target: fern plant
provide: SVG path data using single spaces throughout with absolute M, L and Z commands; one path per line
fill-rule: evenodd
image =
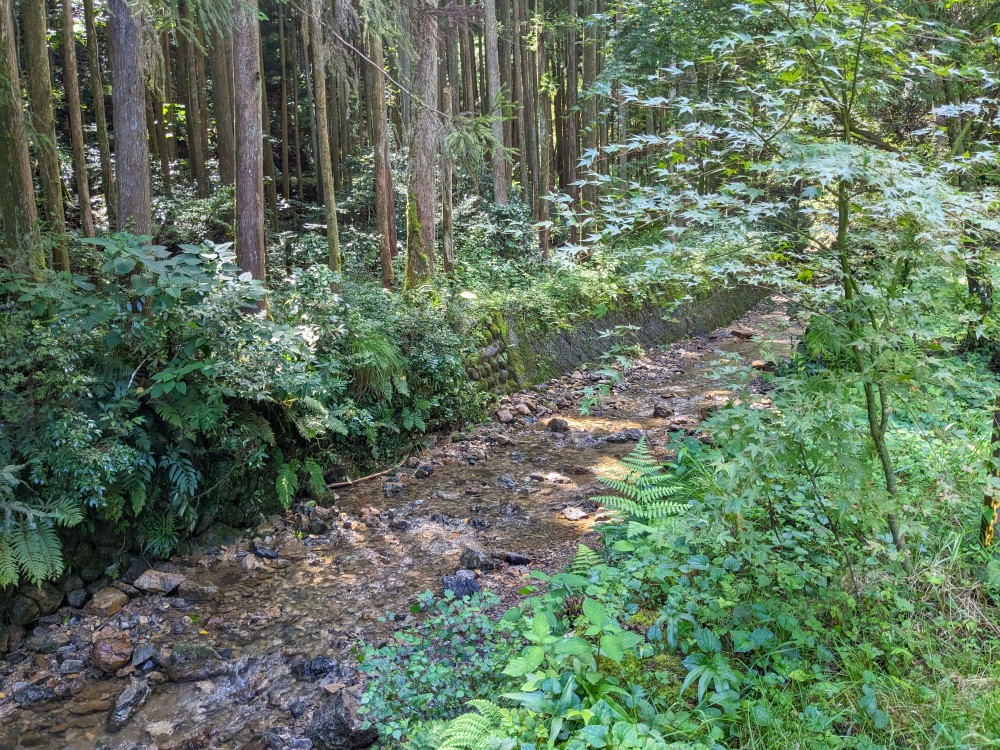
M 440 743 L 437 750 L 492 750 L 499 747 L 496 738 L 505 720 L 505 711 L 488 700 L 475 699 L 468 702 L 476 711 L 463 714 L 450 721 L 440 734 Z
M 688 509 L 690 500 L 690 485 L 675 474 L 664 471 L 661 463 L 649 449 L 644 435 L 631 453 L 620 459 L 620 466 L 614 474 L 601 477 L 600 482 L 616 493 L 593 497 L 592 500 L 611 510 L 621 513 L 630 522 L 653 528 L 674 525 Z

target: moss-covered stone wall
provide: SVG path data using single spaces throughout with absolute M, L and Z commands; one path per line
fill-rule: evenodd
M 572 326 L 554 326 L 515 309 L 494 311 L 472 330 L 478 341 L 477 352 L 468 365 L 471 376 L 490 389 L 498 391 L 511 390 L 539 383 L 573 369 L 585 362 L 594 362 L 617 345 L 639 344 L 644 347 L 671 343 L 688 336 L 703 334 L 732 322 L 765 296 L 767 291 L 759 287 L 733 286 L 707 290 L 694 300 L 677 305 L 651 303 L 614 310 L 599 318 L 589 318 Z M 627 325 L 620 335 L 603 336 L 603 332 L 614 330 Z

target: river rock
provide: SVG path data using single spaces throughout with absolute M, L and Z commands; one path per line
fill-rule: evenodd
M 526 402 L 519 402 L 514 406 L 514 410 L 520 415 L 527 416 L 533 413 L 533 411 Z
M 574 521 L 581 520 L 588 516 L 588 512 L 581 508 L 575 506 L 571 506 L 563 509 L 562 514 L 567 520 Z
M 25 644 L 25 648 L 30 651 L 43 654 L 52 654 L 70 643 L 70 639 L 68 634 L 62 631 L 46 631 L 41 633 L 37 633 L 28 638 Z
M 59 670 L 62 675 L 66 675 L 77 674 L 83 672 L 86 666 L 82 660 L 78 659 L 66 659 L 59 665 Z
M 323 701 L 316 711 L 307 733 L 318 750 L 356 750 L 369 747 L 374 744 L 378 736 L 377 728 L 373 727 L 362 717 L 357 714 L 360 703 L 359 692 L 355 686 L 340 690 L 332 694 L 325 692 Z
M 605 439 L 607 443 L 619 443 L 638 442 L 642 437 L 642 431 L 637 428 L 630 428 L 608 435 Z
M 107 673 L 113 673 L 130 662 L 133 652 L 132 645 L 125 638 L 105 638 L 94 642 L 90 654 L 91 664 Z
M 547 424 L 548 431 L 555 433 L 567 433 L 570 429 L 569 423 L 565 419 L 559 418 L 552 418 Z
M 428 463 L 420 464 L 414 473 L 415 478 L 421 479 L 430 477 L 434 471 L 434 466 Z
M 29 625 L 39 618 L 42 613 L 36 601 L 22 594 L 18 594 L 11 602 L 8 613 L 8 616 L 12 625 L 23 626 Z
M 36 602 L 42 615 L 47 615 L 56 611 L 62 602 L 63 598 L 63 593 L 57 588 L 48 582 L 21 588 L 21 594 L 30 598 Z
M 326 655 L 322 655 L 306 660 L 298 661 L 292 664 L 291 669 L 292 674 L 301 679 L 313 680 L 332 675 L 341 676 L 346 674 L 337 661 Z
M 89 597 L 89 593 L 86 588 L 79 588 L 68 592 L 66 595 L 66 601 L 69 606 L 79 609 L 83 607 Z
M 383 484 L 384 494 L 388 497 L 402 492 L 405 488 L 405 484 L 397 481 L 388 481 Z
M 57 697 L 55 691 L 50 688 L 38 685 L 27 685 L 14 691 L 14 699 L 17 704 L 23 708 L 33 707 L 47 703 L 53 700 Z
M 171 573 L 148 569 L 135 580 L 134 586 L 138 589 L 150 593 L 165 595 L 172 593 L 175 590 L 186 580 L 185 576 L 179 573 Z
M 751 362 L 751 368 L 758 371 L 770 373 L 777 373 L 777 366 L 775 362 L 771 361 L 758 359 Z
M 129 603 L 129 598 L 127 594 L 113 587 L 105 587 L 96 592 L 88 605 L 88 610 L 102 617 L 110 617 L 123 609 Z
M 190 644 L 179 643 L 172 647 L 169 657 L 162 662 L 168 676 L 173 682 L 184 682 L 198 680 L 220 675 L 227 671 L 228 665 L 214 648 L 205 644 Z
M 178 594 L 185 599 L 195 602 L 208 602 L 217 600 L 219 597 L 219 591 L 218 587 L 210 583 L 200 583 L 187 579 L 178 586 Z
M 493 485 L 499 488 L 510 490 L 517 488 L 517 480 L 510 474 L 501 474 L 493 478 Z
M 503 424 L 508 424 L 514 421 L 514 416 L 510 409 L 506 408 L 502 408 L 496 411 L 496 420 Z
M 505 552 L 500 555 L 502 560 L 509 565 L 516 566 L 528 565 L 531 561 L 531 558 L 523 554 L 512 552 Z
M 457 570 L 453 576 L 442 576 L 442 584 L 445 591 L 451 591 L 457 598 L 465 598 L 481 591 L 481 586 L 475 579 L 475 575 L 472 570 Z
M 675 411 L 668 403 L 660 401 L 654 405 L 652 416 L 656 418 L 668 418 L 674 415 Z
M 463 569 L 474 570 L 492 571 L 498 569 L 502 562 L 496 557 L 481 550 L 467 548 L 462 553 L 460 560 L 460 564 Z
M 144 681 L 132 678 L 124 690 L 119 694 L 113 710 L 108 718 L 108 727 L 110 731 L 115 732 L 120 731 L 131 719 L 152 694 L 152 688 Z

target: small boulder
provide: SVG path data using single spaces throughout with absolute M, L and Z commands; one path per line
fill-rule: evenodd
M 209 583 L 199 583 L 188 579 L 181 583 L 178 589 L 178 594 L 187 600 L 200 603 L 214 601 L 219 599 L 219 590 L 217 586 Z
M 384 494 L 388 497 L 400 493 L 404 490 L 405 486 L 402 482 L 394 481 L 388 481 L 383 484 Z
M 315 747 L 321 750 L 356 750 L 373 745 L 378 738 L 378 730 L 365 717 L 358 714 L 360 703 L 359 691 L 355 686 L 331 693 L 325 691 L 323 702 L 316 711 L 307 733 Z
M 571 506 L 563 509 L 562 514 L 567 520 L 574 521 L 581 520 L 589 515 L 588 512 L 581 508 L 575 506 Z
M 548 431 L 555 433 L 567 433 L 570 429 L 569 423 L 565 419 L 559 418 L 552 418 L 547 424 Z
M 113 587 L 105 587 L 96 592 L 89 603 L 87 609 L 101 617 L 110 617 L 123 609 L 129 603 L 129 598 L 127 594 Z
M 19 626 L 25 626 L 29 625 L 39 618 L 42 613 L 36 602 L 32 599 L 26 596 L 19 594 L 12 599 L 9 609 L 8 614 L 11 624 Z
M 52 654 L 70 643 L 70 639 L 67 633 L 60 631 L 50 631 L 33 635 L 26 640 L 25 644 L 25 648 L 30 651 L 43 654 Z
M 607 436 L 605 440 L 609 443 L 616 443 L 616 444 L 632 442 L 638 442 L 642 437 L 642 431 L 637 428 L 629 428 Z
M 434 466 L 428 463 L 425 463 L 418 466 L 414 474 L 415 478 L 421 479 L 430 477 L 434 471 Z
M 521 553 L 509 552 L 505 552 L 500 555 L 502 560 L 509 565 L 516 566 L 520 566 L 527 565 L 531 562 L 531 558 Z
M 481 587 L 475 579 L 475 574 L 470 570 L 458 570 L 455 575 L 442 577 L 442 583 L 445 591 L 451 591 L 457 598 L 465 598 L 481 591 Z
M 460 564 L 463 569 L 490 571 L 500 568 L 500 560 L 496 557 L 484 551 L 470 548 L 466 548 L 462 553 L 460 560 Z
M 742 340 L 749 340 L 754 337 L 754 333 L 746 329 L 738 328 L 733 328 L 731 331 L 733 337 Z
M 59 665 L 59 670 L 62 675 L 78 674 L 84 671 L 85 665 L 83 661 L 79 659 L 67 659 Z
M 496 413 L 496 420 L 503 424 L 508 424 L 514 421 L 514 416 L 510 409 L 506 408 L 500 408 Z
M 83 607 L 89 597 L 89 593 L 86 588 L 79 588 L 71 591 L 66 594 L 66 601 L 69 606 L 79 609 Z
M 770 373 L 777 373 L 777 365 L 772 361 L 758 359 L 751 362 L 751 368 L 758 371 Z
M 228 669 L 228 665 L 214 648 L 206 644 L 187 644 L 181 643 L 173 646 L 168 657 L 163 665 L 169 678 L 175 682 L 184 682 L 204 679 L 225 673 Z
M 63 597 L 63 593 L 57 588 L 48 582 L 21 588 L 20 594 L 26 596 L 35 601 L 42 615 L 50 614 L 56 611 L 62 603 Z
M 38 685 L 27 685 L 14 691 L 14 700 L 20 707 L 25 708 L 41 705 L 49 702 L 53 700 L 57 697 L 55 692 L 50 688 Z
M 129 641 L 123 638 L 104 638 L 93 643 L 90 654 L 90 661 L 93 666 L 107 673 L 113 673 L 130 662 L 133 652 L 133 648 Z
M 533 413 L 533 411 L 525 402 L 520 402 L 515 405 L 514 409 L 518 414 L 523 416 L 527 416 Z
M 658 418 L 668 418 L 674 416 L 675 410 L 668 404 L 662 401 L 655 404 L 653 410 L 653 417 Z
M 132 718 L 139 709 L 148 699 L 152 693 L 151 687 L 144 681 L 133 678 L 118 697 L 113 710 L 108 717 L 108 729 L 113 732 L 120 731 Z
M 148 569 L 136 579 L 134 584 L 135 588 L 148 593 L 167 595 L 171 593 L 175 590 L 186 580 L 185 576 L 179 573 L 171 573 Z

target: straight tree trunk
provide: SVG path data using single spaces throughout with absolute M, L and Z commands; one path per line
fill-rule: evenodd
M 94 15 L 93 0 L 84 0 L 84 10 L 88 60 L 92 96 L 94 104 L 94 110 L 102 174 L 102 185 L 110 226 L 116 226 L 117 199 L 112 166 L 105 105 L 103 80 L 101 72 L 99 40 Z
M 281 121 L 281 155 L 282 195 L 286 200 L 291 198 L 290 182 L 288 95 L 286 39 L 285 32 L 284 6 L 279 3 L 278 12 L 279 47 L 280 71 L 280 99 Z
M 574 184 L 577 180 L 576 171 L 579 158 L 578 117 L 578 79 L 577 18 L 577 0 L 568 0 L 569 16 L 569 23 L 567 35 L 566 66 L 565 122 L 564 127 L 565 139 L 564 166 L 566 181 L 574 210 L 580 210 L 580 188 Z M 571 242 L 578 242 L 578 228 L 574 223 L 571 227 Z
M 172 193 L 170 155 L 171 144 L 165 114 L 165 107 L 161 92 L 155 90 L 150 92 L 152 110 L 156 132 L 156 151 L 159 160 L 164 193 L 169 197 Z
M 42 215 L 55 235 L 59 238 L 53 257 L 55 269 L 65 271 L 70 270 L 70 261 L 65 238 L 65 217 L 54 113 L 52 103 L 52 84 L 47 33 L 47 12 L 45 0 L 22 3 L 24 35 L 23 40 L 27 66 L 27 81 L 32 129 L 35 134 L 35 140 L 43 202 Z
M 308 21 L 309 36 L 307 40 L 311 51 L 314 83 L 314 98 L 316 110 L 316 136 L 319 152 L 319 181 L 322 185 L 326 212 L 329 265 L 334 272 L 341 272 L 341 262 L 336 201 L 336 195 L 334 187 L 328 124 L 326 74 L 320 18 L 321 8 L 321 0 L 311 0 Z
M 505 149 L 504 128 L 500 103 L 500 70 L 496 5 L 496 0 L 484 0 L 484 32 L 488 106 L 484 111 L 489 113 L 491 120 L 491 128 L 495 142 L 491 157 L 494 185 L 495 200 L 498 204 L 507 205 L 509 201 L 509 194 L 507 178 L 507 165 Z
M 435 182 L 435 161 L 439 143 L 439 114 L 435 111 L 438 107 L 438 80 L 436 0 L 410 0 L 411 24 L 414 48 L 418 56 L 413 81 L 414 98 L 420 100 L 413 118 L 410 135 L 407 216 L 407 244 L 405 289 L 412 289 L 432 280 L 435 272 L 435 228 L 437 208 Z
M 510 13 L 512 40 L 511 47 L 513 51 L 513 65 L 511 77 L 511 86 L 514 112 L 516 113 L 516 127 L 519 175 L 518 176 L 522 191 L 522 197 L 530 202 L 530 191 L 528 187 L 529 178 L 527 164 L 527 151 L 526 146 L 527 134 L 525 90 L 522 65 L 522 41 L 520 9 L 520 0 L 513 0 Z
M 442 254 L 445 273 L 451 275 L 454 269 L 453 177 L 453 166 L 442 137 L 440 146 L 442 185 Z M 458 63 L 458 48 L 455 28 L 450 25 L 444 31 L 443 45 L 444 49 L 443 59 L 447 62 L 446 68 L 439 76 L 441 82 L 440 91 L 441 108 L 455 118 L 458 112 L 457 89 L 460 79 Z
M 232 41 L 229 30 L 215 30 L 212 35 L 209 57 L 213 85 L 212 90 L 213 105 L 216 123 L 216 139 L 220 181 L 223 186 L 233 185 L 235 180 L 235 135 L 233 101 L 233 91 L 231 86 L 227 59 L 231 58 L 233 50 Z
M 164 110 L 164 120 L 168 145 L 168 161 L 171 165 L 177 160 L 177 137 L 175 99 L 173 82 L 172 65 L 172 54 L 169 29 L 165 29 L 162 33 L 162 41 L 164 68 L 164 90 L 163 94 Z M 170 176 L 168 172 L 164 176 L 165 182 L 170 183 Z
M 0 230 L 0 265 L 15 272 L 35 275 L 46 265 L 39 234 L 27 139 L 22 106 L 15 33 L 16 29 L 10 0 L 0 0 L 0 123 L 4 124 L 0 129 Z
M 381 281 L 384 288 L 393 288 L 394 278 L 392 262 L 397 250 L 394 198 L 392 184 L 392 176 L 389 152 L 389 129 L 385 77 L 382 71 L 370 64 L 365 64 L 365 89 L 368 114 L 372 132 L 372 146 L 374 157 L 374 179 L 376 218 L 379 234 Z M 368 45 L 368 57 L 381 66 L 384 61 L 383 41 L 376 30 L 370 33 Z
M 298 35 L 292 33 L 292 100 L 293 122 L 293 132 L 296 168 L 296 185 L 299 201 L 304 201 L 304 192 L 302 158 L 299 101 L 299 60 Z M 294 29 L 294 22 L 291 27 Z
M 94 224 L 90 201 L 90 195 L 83 132 L 74 30 L 74 19 L 72 5 L 72 0 L 62 0 L 63 36 L 64 80 L 72 146 L 74 174 L 80 213 L 80 228 L 86 237 L 94 237 Z
M 206 162 L 206 155 L 203 149 L 202 132 L 202 115 L 201 104 L 198 89 L 198 79 L 196 46 L 188 42 L 185 56 L 186 72 L 185 79 L 187 83 L 186 110 L 189 157 L 191 165 L 192 176 L 195 183 L 197 197 L 203 199 L 209 196 L 208 176 Z
M 277 201 L 277 184 L 274 161 L 273 146 L 270 134 L 270 122 L 267 92 L 265 82 L 267 77 L 263 75 L 263 48 L 261 48 L 261 66 L 262 70 L 261 83 L 262 127 L 263 142 L 262 147 L 267 204 L 270 211 L 272 229 L 278 232 L 280 219 Z
M 583 77 L 582 84 L 585 97 L 582 108 L 582 121 L 585 125 L 584 140 L 584 148 L 590 151 L 595 151 L 599 145 L 598 135 L 597 100 L 593 94 L 593 88 L 596 81 L 598 42 L 597 26 L 591 21 L 585 28 L 585 37 L 583 47 Z M 596 202 L 596 185 L 591 180 L 583 189 L 584 203 L 591 208 Z M 584 14 L 589 18 L 596 12 L 596 0 L 585 0 Z
M 196 93 L 199 110 L 199 126 L 200 146 L 205 166 L 206 183 L 210 182 L 207 162 L 211 149 L 209 121 L 210 122 L 207 86 L 206 63 L 206 56 L 205 52 L 208 49 L 203 29 L 197 28 L 197 44 L 193 49 L 196 66 Z
M 550 202 L 543 197 L 550 193 L 552 189 L 553 150 L 552 145 L 553 128 L 552 117 L 552 99 L 548 88 L 539 89 L 538 104 L 542 116 L 538 118 L 539 136 L 538 202 L 539 242 L 543 258 L 549 258 L 549 231 Z M 546 77 L 548 70 L 547 41 L 545 32 L 544 7 L 544 0 L 537 0 L 536 13 L 539 20 L 537 36 L 536 64 L 540 81 Z
M 112 62 L 112 93 L 115 140 L 115 170 L 118 181 L 118 228 L 123 231 L 130 231 L 139 236 L 151 234 L 151 201 L 148 142 L 145 137 L 145 102 L 141 52 L 143 19 L 139 16 L 139 9 L 125 0 L 109 0 L 113 53 Z
M 261 74 L 258 8 L 257 0 L 241 0 L 234 4 L 233 44 L 234 72 L 234 103 L 235 121 L 240 124 L 235 134 L 235 151 L 236 251 L 238 264 L 244 272 L 249 272 L 254 279 L 265 279 L 265 246 L 264 221 L 262 127 Z
M 476 64 L 474 52 L 474 46 L 471 40 L 468 25 L 464 20 L 459 24 L 459 40 L 461 60 L 462 82 L 461 93 L 462 109 L 468 113 L 474 113 L 476 109 L 477 94 L 476 87 Z M 458 0 L 458 4 L 461 8 L 466 6 L 466 0 Z

